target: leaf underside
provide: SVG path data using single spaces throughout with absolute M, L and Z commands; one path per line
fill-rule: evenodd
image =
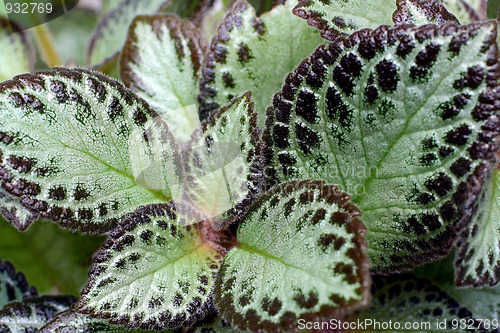
M 397 8 L 392 17 L 395 24 L 414 24 L 418 26 L 429 24 L 459 23 L 457 18 L 446 9 L 446 7 L 436 0 L 397 0 Z
M 24 31 L 20 31 L 13 33 L 11 29 L 11 24 L 8 19 L 0 18 L 0 50 L 2 50 L 0 53 L 0 82 L 10 79 L 16 75 L 32 71 L 34 69 L 35 57 L 34 49 L 28 37 Z
M 256 17 L 255 11 L 246 1 L 238 0 L 229 11 L 212 42 L 202 72 L 203 76 L 200 86 L 200 109 L 201 117 L 205 118 L 214 110 L 229 103 L 235 96 L 239 96 L 246 91 L 252 91 L 256 107 L 256 111 L 259 116 L 258 123 L 260 127 L 264 126 L 266 108 L 272 101 L 272 93 L 278 91 L 286 74 L 298 65 L 302 59 L 310 55 L 313 51 L 322 41 L 317 31 L 311 28 L 302 20 L 294 16 L 291 11 L 296 1 L 292 0 L 288 1 L 286 5 L 280 5 L 260 17 Z
M 69 69 L 59 68 L 53 71 L 41 72 L 35 75 L 22 75 L 0 85 L 0 148 L 2 152 L 0 167 L 2 214 L 20 230 L 25 230 L 36 217 L 41 217 L 60 222 L 62 226 L 93 233 L 106 232 L 123 216 L 141 204 L 169 201 L 170 195 L 169 185 L 177 180 L 178 166 L 175 161 L 177 155 L 175 143 L 165 124 L 147 104 L 117 82 L 97 73 L 81 69 Z M 159 166 L 160 172 L 154 183 L 163 185 L 158 188 L 149 186 L 148 179 L 136 179 L 141 167 L 149 161 L 137 151 L 146 152 L 154 148 L 157 142 L 161 143 Z
M 74 304 L 75 298 L 71 296 L 41 296 L 39 297 L 27 299 L 20 303 L 13 303 L 6 306 L 0 310 L 0 332 L 36 332 L 47 323 L 53 319 L 57 313 L 67 310 Z
M 169 204 L 141 207 L 135 212 L 124 218 L 119 227 L 112 232 L 100 251 L 94 256 L 94 263 L 89 272 L 89 281 L 82 291 L 82 296 L 77 307 L 79 312 L 89 314 L 93 317 L 109 319 L 110 323 L 122 325 L 129 328 L 158 329 L 188 327 L 203 317 L 211 306 L 211 292 L 215 274 L 217 273 L 222 256 L 213 248 L 211 243 L 203 241 L 199 230 L 193 226 L 181 227 L 187 222 L 182 222 L 183 217 L 179 216 Z
M 320 48 L 287 77 L 281 92 L 275 95 L 273 106 L 269 111 L 265 136 L 269 148 L 266 153 L 274 168 L 266 172 L 278 182 L 294 179 L 321 179 L 340 186 L 343 191 L 352 195 L 353 201 L 363 213 L 363 222 L 368 230 L 369 257 L 376 271 L 390 272 L 415 266 L 446 254 L 451 247 L 456 231 L 466 227 L 476 208 L 474 202 L 485 178 L 491 171 L 496 145 L 494 138 L 499 132 L 499 117 L 497 113 L 500 97 L 500 91 L 496 88 L 498 77 L 498 50 L 496 44 L 496 23 L 490 22 L 465 26 L 450 25 L 414 27 L 405 25 L 394 28 L 381 27 L 373 31 L 364 30 Z
M 257 116 L 254 111 L 254 105 L 251 101 L 253 95 L 248 92 L 214 114 L 203 122 L 199 130 L 194 133 L 192 139 L 188 142 L 185 154 L 185 177 L 183 201 L 189 209 L 185 214 L 193 214 L 191 219 L 193 223 L 211 219 L 220 226 L 229 224 L 246 210 L 251 203 L 253 198 L 259 191 L 262 178 L 263 162 L 260 154 L 261 148 L 259 142 L 260 132 L 256 127 L 256 120 Z
M 395 1 L 377 0 L 299 0 L 298 4 L 294 9 L 294 14 L 306 20 L 308 24 L 319 29 L 323 38 L 332 41 L 340 35 L 353 33 L 354 31 L 366 28 L 375 28 L 381 25 L 392 25 L 392 18 L 391 16 L 396 9 Z
M 181 20 L 174 16 L 164 15 L 161 16 L 145 16 L 135 19 L 131 26 L 127 40 L 121 56 L 121 76 L 126 85 L 136 91 L 138 95 L 146 100 L 168 123 L 169 128 L 177 139 L 187 141 L 193 131 L 199 125 L 197 100 L 198 94 L 199 72 L 203 58 L 204 46 L 196 26 Z
M 128 29 L 134 18 L 139 15 L 156 14 L 170 1 L 166 0 L 143 0 L 139 1 L 133 0 L 124 0 L 102 17 L 95 30 L 92 36 L 87 53 L 87 63 L 91 65 L 97 65 L 101 66 L 106 63 L 117 57 L 125 42 Z
M 321 182 L 302 181 L 281 184 L 258 199 L 241 222 L 238 232 L 238 246 L 231 249 L 225 258 L 215 285 L 214 298 L 223 318 L 236 327 L 245 330 L 275 332 L 296 330 L 297 320 L 314 321 L 323 318 L 338 318 L 367 303 L 370 283 L 366 246 L 363 236 L 366 230 L 358 218 L 361 213 L 351 204 L 348 196 L 339 192 L 337 188 Z
M 4 307 L 6 304 L 14 302 L 21 302 L 26 298 L 33 297 L 38 295 L 37 290 L 33 287 L 29 286 L 23 273 L 19 272 L 16 273 L 15 269 L 10 262 L 2 262 L 0 259 L 0 309 Z
M 393 329 L 399 324 L 399 329 L 393 331 L 402 332 L 416 332 L 437 333 L 445 331 L 462 332 L 487 332 L 468 308 L 461 306 L 458 302 L 427 279 L 418 278 L 410 274 L 405 274 L 386 277 L 377 277 L 373 278 L 372 297 L 372 304 L 370 308 L 365 310 L 352 318 L 353 323 L 359 321 L 363 322 L 367 319 L 375 320 L 380 323 L 387 323 L 391 321 Z M 460 327 L 460 320 L 465 321 L 470 329 L 452 329 L 452 320 L 456 320 Z M 381 332 L 374 326 L 364 328 L 363 332 Z M 412 329 L 405 329 L 408 323 L 415 325 Z M 417 329 L 415 324 L 421 325 Z M 437 323 L 441 324 L 440 328 Z
M 487 0 L 443 0 L 444 3 L 448 10 L 454 14 L 462 24 L 466 24 L 471 22 L 485 20 L 487 19 L 486 14 L 486 8 Z
M 500 170 L 496 169 L 494 173 L 486 180 L 485 185 L 478 198 L 477 207 L 477 212 L 472 218 L 469 228 L 464 229 L 459 235 L 457 247 L 456 264 L 456 274 L 455 281 L 458 286 L 479 286 L 488 285 L 492 286 L 498 283 L 500 278 Z

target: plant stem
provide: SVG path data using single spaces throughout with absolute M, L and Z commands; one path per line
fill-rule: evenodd
M 33 30 L 35 38 L 35 41 L 41 53 L 41 58 L 46 62 L 49 67 L 53 67 L 62 65 L 61 59 L 59 57 L 54 45 L 52 37 L 49 30 L 45 28 L 44 24 L 36 26 Z

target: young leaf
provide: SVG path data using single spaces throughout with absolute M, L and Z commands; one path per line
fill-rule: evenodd
M 371 324 L 365 326 L 363 332 L 381 332 L 380 326 L 391 322 L 391 331 L 398 332 L 424 332 L 429 333 L 452 332 L 488 332 L 480 321 L 476 320 L 470 310 L 464 307 L 427 279 L 418 278 L 410 274 L 405 274 L 386 277 L 377 277 L 373 278 L 372 297 L 372 306 L 351 319 L 353 323 L 364 323 L 368 320 Z M 462 323 L 466 324 L 465 329 L 460 327 Z
M 293 13 L 307 21 L 309 25 L 318 28 L 325 39 L 332 41 L 338 36 L 344 34 L 349 34 L 357 30 L 365 28 L 375 28 L 381 25 L 392 25 L 392 14 L 396 9 L 395 1 L 379 0 L 370 0 L 366 1 L 360 0 L 299 0 L 298 4 L 294 9 Z
M 442 0 L 446 6 L 458 19 L 460 23 L 465 24 L 476 21 L 486 20 L 486 8 L 487 0 Z
M 26 73 L 34 70 L 35 56 L 35 51 L 28 37 L 24 31 L 13 33 L 11 28 L 11 24 L 8 19 L 0 18 L 0 82 L 10 79 L 17 74 Z
M 6 306 L 0 310 L 0 332 L 38 332 L 39 329 L 54 318 L 57 313 L 64 311 L 70 308 L 75 301 L 75 298 L 71 296 L 42 296 L 25 300 L 21 303 L 13 303 Z
M 174 16 L 144 16 L 136 18 L 131 26 L 121 59 L 121 76 L 126 85 L 134 89 L 140 97 L 144 98 L 168 123 L 169 128 L 177 139 L 184 141 L 188 141 L 192 133 L 199 125 L 197 98 L 198 94 L 199 72 L 203 58 L 204 45 L 195 26 Z
M 7 304 L 13 302 L 20 302 L 27 298 L 37 296 L 38 294 L 35 288 L 29 286 L 24 275 L 20 272 L 16 273 L 14 266 L 9 262 L 2 262 L 0 259 L 0 309 L 4 307 Z
M 11 261 L 20 270 L 24 273 L 31 285 L 35 286 L 42 293 L 46 293 L 56 289 L 65 294 L 79 295 L 81 289 L 87 280 L 87 273 L 91 263 L 92 253 L 96 251 L 104 240 L 104 236 L 84 236 L 60 229 L 56 224 L 38 222 L 25 232 L 21 233 L 10 224 L 2 220 L 0 222 L 0 251 L 2 259 Z
M 118 4 L 115 8 L 106 13 L 101 19 L 97 27 L 92 36 L 87 53 L 87 63 L 93 65 L 100 65 L 109 62 L 118 57 L 119 52 L 125 43 L 128 29 L 134 18 L 139 15 L 156 14 L 170 1 L 166 0 L 124 0 Z
M 451 23 L 459 23 L 456 17 L 448 11 L 444 5 L 442 5 L 440 1 L 432 0 L 397 0 L 396 4 L 397 8 L 392 17 L 395 24 L 414 24 L 418 26 L 428 24 L 441 24 L 446 22 Z
M 71 309 L 58 314 L 55 318 L 40 329 L 40 333 L 66 332 L 79 333 L 147 333 L 147 331 L 139 330 L 130 330 L 121 326 L 110 324 L 106 319 L 97 319 L 77 312 L 73 309 Z M 161 331 L 165 333 L 170 331 Z
M 90 314 L 94 317 L 110 319 L 111 323 L 123 325 L 130 328 L 157 329 L 188 327 L 204 316 L 211 304 L 211 292 L 215 275 L 222 257 L 211 241 L 205 240 L 199 228 L 181 226 L 183 217 L 178 215 L 171 204 L 143 206 L 135 212 L 124 218 L 119 227 L 112 232 L 100 251 L 94 258 L 94 263 L 89 272 L 89 281 L 82 291 L 82 296 L 77 306 L 79 312 Z
M 477 203 L 478 211 L 472 218 L 469 228 L 464 229 L 459 236 L 457 256 L 456 259 L 456 284 L 460 286 L 472 285 L 477 287 L 478 286 L 488 285 L 492 286 L 498 283 L 500 279 L 500 170 L 498 168 L 486 181 Z
M 2 213 L 20 230 L 26 230 L 34 218 L 38 216 L 60 222 L 62 226 L 93 233 L 107 231 L 125 214 L 134 210 L 138 205 L 166 201 L 172 194 L 171 188 L 178 170 L 175 163 L 176 149 L 175 143 L 165 124 L 147 104 L 117 82 L 97 73 L 81 69 L 58 69 L 33 75 L 23 75 L 0 85 L 0 145 L 2 152 L 0 174 L 2 185 L 8 195 L 0 197 L 3 208 Z M 149 161 L 139 154 L 150 149 L 160 156 L 158 167 L 161 171 L 152 185 L 148 178 L 148 174 L 140 173 Z
M 200 129 L 194 133 L 192 139 L 187 145 L 185 157 L 185 177 L 184 196 L 183 200 L 189 209 L 184 213 L 192 215 L 191 222 L 193 223 L 217 217 L 222 225 L 229 224 L 248 207 L 254 197 L 259 191 L 260 183 L 263 177 L 262 170 L 262 160 L 259 153 L 261 149 L 259 142 L 260 132 L 256 127 L 256 120 L 257 116 L 254 111 L 254 105 L 251 101 L 251 93 L 247 92 L 242 96 L 233 100 L 231 104 L 223 108 L 204 121 Z M 224 221 L 227 216 L 231 220 Z
M 323 318 L 339 318 L 368 303 L 369 286 L 368 261 L 366 254 L 366 244 L 363 236 L 366 230 L 358 218 L 360 214 L 347 195 L 340 193 L 337 188 L 318 181 L 301 181 L 281 184 L 259 198 L 242 220 L 238 232 L 238 246 L 231 249 L 225 258 L 215 285 L 214 300 L 224 319 L 239 329 L 256 331 L 277 332 L 295 330 L 298 318 L 313 322 Z
M 200 112 L 202 118 L 206 118 L 211 112 L 228 103 L 235 97 L 249 90 L 253 92 L 259 126 L 263 127 L 265 119 L 265 109 L 272 101 L 271 94 L 279 89 L 286 74 L 298 65 L 301 60 L 310 54 L 322 41 L 321 37 L 303 21 L 290 13 L 297 0 L 290 0 L 284 5 L 277 6 L 271 11 L 257 18 L 254 10 L 245 0 L 237 0 L 226 17 L 225 21 L 219 28 L 218 34 L 213 40 L 202 71 L 203 77 L 200 87 Z
M 496 113 L 500 97 L 497 89 L 498 71 L 498 52 L 496 44 L 496 23 L 490 22 L 465 26 L 450 25 L 414 27 L 405 25 L 394 28 L 381 27 L 373 31 L 364 30 L 320 48 L 288 76 L 282 91 L 275 95 L 273 108 L 269 110 L 265 137 L 270 148 L 265 154 L 272 157 L 272 165 L 278 182 L 294 179 L 321 179 L 341 186 L 353 199 L 363 213 L 363 221 L 368 230 L 369 255 L 375 270 L 388 272 L 408 268 L 444 255 L 451 249 L 455 228 L 466 227 L 475 208 L 474 201 L 481 188 L 483 176 L 489 174 L 496 145 L 493 139 L 499 132 L 499 117 Z

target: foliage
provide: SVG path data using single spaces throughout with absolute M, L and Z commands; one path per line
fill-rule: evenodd
M 224 332 L 352 331 L 380 332 L 499 331 L 500 259 L 500 86 L 497 22 L 486 19 L 498 11 L 498 0 L 291 0 L 285 1 L 247 0 L 115 0 L 105 1 L 99 9 L 77 7 L 57 18 L 46 15 L 7 16 L 0 2 L 0 237 L 0 332 L 127 332 L 157 331 Z

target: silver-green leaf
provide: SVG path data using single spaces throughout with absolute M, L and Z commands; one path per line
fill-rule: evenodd
M 239 96 L 246 91 L 252 90 L 258 116 L 258 123 L 260 127 L 264 127 L 266 107 L 272 102 L 272 94 L 279 89 L 287 73 L 298 65 L 302 59 L 309 55 L 323 41 L 318 33 L 299 18 L 295 17 L 291 12 L 296 0 L 290 0 L 284 5 L 277 6 L 269 12 L 257 17 L 253 8 L 245 0 L 237 0 L 229 11 L 217 34 L 212 41 L 210 49 L 206 57 L 200 89 L 201 117 L 205 118 L 213 111 L 230 102 L 235 96 Z
M 448 10 L 456 16 L 460 22 L 460 23 L 465 24 L 476 21 L 486 20 L 486 14 L 487 0 L 443 0 L 444 3 Z
M 477 211 L 472 218 L 469 228 L 464 229 L 459 236 L 457 247 L 458 247 L 456 258 L 456 284 L 460 286 L 475 286 L 475 287 L 487 285 L 494 286 L 499 282 L 500 278 L 500 170 L 496 169 L 494 173 L 486 180 L 485 185 L 479 196 L 477 204 Z
M 190 223 L 183 221 L 183 216 L 177 214 L 174 207 L 169 204 L 139 207 L 137 211 L 124 218 L 119 227 L 112 232 L 100 251 L 94 256 L 94 263 L 89 272 L 89 281 L 82 291 L 82 296 L 77 306 L 78 311 L 99 318 L 108 318 L 111 323 L 120 324 L 128 328 L 157 329 L 188 327 L 201 319 L 211 307 L 211 295 L 215 276 L 222 258 L 217 246 L 205 237 L 200 224 L 182 227 Z
M 499 134 L 500 117 L 497 113 L 500 97 L 497 83 L 499 72 L 495 21 L 463 26 L 449 25 L 414 27 L 406 25 L 393 28 L 381 27 L 373 31 L 364 30 L 320 48 L 288 77 L 281 91 L 275 96 L 273 108 L 269 110 L 265 136 L 269 149 L 265 156 L 272 156 L 270 176 L 275 172 L 276 183 L 294 179 L 321 179 L 340 186 L 342 190 L 352 195 L 354 202 L 363 213 L 363 221 L 368 230 L 369 255 L 375 270 L 388 272 L 412 267 L 445 255 L 452 246 L 457 229 L 467 228 L 475 209 L 475 201 L 486 175 L 493 171 L 496 143 L 494 138 Z
M 53 319 L 57 313 L 68 310 L 74 303 L 76 299 L 71 296 L 41 296 L 27 299 L 22 302 L 9 304 L 0 310 L 0 332 L 11 332 L 15 333 L 20 332 L 36 332 L 47 323 Z
M 93 233 L 106 232 L 122 217 L 142 204 L 165 202 L 169 200 L 178 181 L 179 167 L 175 142 L 166 125 L 150 107 L 121 84 L 99 73 L 80 69 L 60 69 L 36 74 L 19 76 L 0 85 L 0 146 L 2 153 L 0 164 L 0 177 L 4 193 L 0 198 L 2 214 L 21 230 L 28 228 L 33 219 L 38 216 L 60 222 L 62 226 Z
M 15 25 L 5 18 L 0 18 L 0 82 L 10 79 L 16 75 L 33 71 L 35 62 L 35 51 L 31 43 L 28 35 L 23 31 L 13 33 L 11 25 Z
M 335 187 L 319 181 L 301 181 L 281 184 L 259 198 L 242 220 L 238 230 L 238 246 L 231 249 L 225 258 L 215 285 L 214 298 L 222 317 L 232 325 L 243 330 L 279 332 L 297 329 L 297 320 L 314 321 L 324 318 L 340 318 L 354 310 L 367 304 L 370 282 L 364 237 L 365 229 L 359 218 L 360 214 L 349 198 Z
M 28 283 L 23 273 L 19 272 L 16 272 L 14 266 L 9 262 L 2 262 L 0 259 L 0 309 L 4 307 L 6 304 L 14 302 L 20 302 L 29 297 L 37 296 L 38 294 L 35 288 L 28 285 Z
M 392 17 L 395 24 L 414 24 L 418 26 L 429 24 L 455 23 L 459 23 L 456 17 L 447 10 L 445 6 L 441 2 L 441 0 L 396 0 L 397 8 Z
M 170 129 L 176 138 L 182 141 L 188 141 L 192 133 L 199 125 L 197 97 L 201 64 L 203 60 L 204 44 L 196 27 L 192 24 L 170 15 L 162 15 L 160 16 L 142 16 L 134 20 L 130 28 L 129 35 L 121 56 L 121 76 L 126 85 L 136 91 L 138 95 L 146 100 L 168 123 Z
M 294 14 L 306 20 L 308 24 L 319 29 L 323 37 L 328 40 L 333 40 L 340 35 L 353 33 L 354 31 L 366 28 L 375 28 L 381 25 L 392 25 L 392 15 L 396 8 L 396 2 L 384 0 L 299 0 L 298 4 L 294 9 Z

